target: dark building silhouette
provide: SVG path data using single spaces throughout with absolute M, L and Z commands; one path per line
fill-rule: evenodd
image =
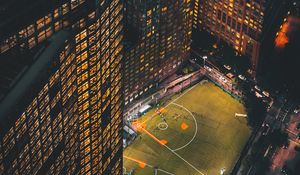
M 122 49 L 123 29 L 122 21 L 123 17 L 123 3 L 119 0 L 34 0 L 13 0 L 9 1 L 1 1 L 0 6 L 0 174 L 26 175 L 43 174 L 101 174 L 122 175 L 122 107 L 123 106 L 121 66 L 123 57 Z
M 284 2 L 280 7 L 276 6 L 280 11 L 279 15 L 269 15 L 273 22 L 270 29 L 266 34 L 262 45 L 262 63 L 259 67 L 260 74 L 262 75 L 262 83 L 272 91 L 284 94 L 298 101 L 300 95 L 299 91 L 300 85 L 299 80 L 298 82 L 299 76 L 298 69 L 300 65 L 300 62 L 298 54 L 300 47 L 300 1 L 290 0 Z

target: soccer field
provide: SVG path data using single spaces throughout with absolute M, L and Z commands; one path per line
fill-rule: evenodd
M 251 133 L 247 123 L 246 118 L 239 117 L 235 117 L 235 113 L 245 114 L 245 109 L 243 105 L 212 83 L 208 82 L 202 84 L 198 84 L 180 94 L 174 96 L 166 101 L 164 106 L 158 110 L 154 109 L 150 111 L 132 125 L 138 130 L 139 135 L 133 143 L 124 150 L 124 174 L 133 170 L 135 175 L 152 175 L 156 174 L 161 175 L 173 174 L 180 175 L 219 175 L 222 168 L 225 168 L 225 174 L 229 174 L 240 154 Z

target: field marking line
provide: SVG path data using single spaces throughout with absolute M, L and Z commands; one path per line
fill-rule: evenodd
M 191 167 L 200 174 L 203 175 L 205 174 L 203 173 L 199 170 L 193 165 L 186 160 L 177 153 L 174 151 L 169 147 L 166 145 L 162 145 L 164 146 L 179 158 L 189 165 Z
M 148 131 L 144 128 L 142 127 L 139 128 L 143 131 L 153 139 L 162 145 L 163 145 L 165 144 L 161 141 L 163 140 L 160 140 Z
M 133 161 L 139 164 L 147 166 L 151 168 L 152 168 L 154 167 L 140 160 L 132 158 L 132 157 L 127 156 L 123 155 L 123 158 L 125 158 L 129 160 Z
M 165 122 L 160 122 L 162 123 L 158 123 L 157 126 L 160 130 L 164 131 L 164 130 L 168 129 L 168 124 Z M 166 127 L 161 127 L 164 126 Z
M 189 145 L 189 144 L 193 142 L 198 132 L 198 126 L 197 121 L 195 117 L 190 110 L 189 110 L 185 107 L 176 103 L 172 102 L 173 105 L 178 106 L 184 109 L 193 117 L 195 124 L 195 130 L 194 134 L 192 138 L 189 142 L 182 146 L 178 148 L 174 149 L 173 150 L 173 151 L 177 151 L 182 149 Z
M 165 108 L 169 106 L 171 104 L 176 101 L 187 93 L 199 84 L 195 84 L 195 85 L 179 96 L 170 102 L 165 106 L 163 107 Z M 145 124 L 147 122 L 156 115 L 158 114 L 156 113 L 154 114 L 139 124 L 141 125 Z
M 154 166 L 146 163 L 140 160 L 134 159 L 134 158 L 123 155 L 123 157 L 127 159 L 137 163 L 140 164 L 145 164 L 143 165 L 147 166 L 151 168 L 154 168 Z M 165 173 L 171 175 L 176 175 L 172 173 L 162 169 L 158 168 L 157 169 L 157 170 Z M 123 168 L 127 169 L 124 167 L 123 167 Z
M 191 167 L 196 171 L 202 175 L 204 175 L 204 173 L 203 173 L 199 170 L 193 165 L 186 160 L 177 153 L 174 151 L 169 147 L 161 141 L 148 131 L 142 127 L 141 126 L 141 130 L 142 130 L 146 133 L 153 139 L 159 143 L 159 144 L 164 146 L 165 147 L 179 158 L 189 165 Z
M 165 170 L 158 168 L 157 170 L 170 175 L 176 175 Z

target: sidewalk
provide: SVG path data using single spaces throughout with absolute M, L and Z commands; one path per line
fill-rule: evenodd
M 298 114 L 299 115 L 292 114 L 286 130 L 289 135 L 289 144 L 288 148 L 284 149 L 285 148 L 279 148 L 273 156 L 272 159 L 271 171 L 270 169 L 269 175 L 275 175 L 280 174 L 280 171 L 284 165 L 286 165 L 291 168 L 295 168 L 295 163 L 299 158 L 300 160 L 300 153 L 298 153 L 295 151 L 295 147 L 298 146 L 300 146 L 300 142 L 299 141 L 296 137 L 299 132 L 296 127 L 297 123 L 299 123 L 300 121 L 300 115 Z

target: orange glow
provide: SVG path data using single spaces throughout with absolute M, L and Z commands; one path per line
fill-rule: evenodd
M 167 141 L 165 140 L 160 140 L 148 131 L 144 128 L 142 127 L 139 128 L 152 138 L 160 144 L 163 145 L 167 144 Z
M 159 142 L 163 145 L 165 145 L 169 142 L 166 140 L 162 140 Z
M 160 114 L 161 113 L 164 113 L 168 111 L 166 109 L 162 107 L 162 108 L 159 109 Z
M 140 163 L 139 162 L 139 166 L 142 168 L 145 168 L 146 164 Z
M 282 26 L 275 40 L 275 45 L 276 47 L 281 49 L 285 47 L 285 46 L 289 41 L 288 37 L 286 35 L 288 28 L 288 24 L 289 26 L 288 22 L 285 22 Z
M 141 123 L 137 121 L 133 121 L 135 122 L 132 122 L 132 126 L 135 131 L 141 131 L 141 127 L 142 128 L 146 127 L 144 125 L 144 123 Z
M 124 155 L 123 157 L 127 159 L 131 160 L 137 163 L 138 163 L 141 168 L 145 168 L 146 165 L 148 165 L 144 162 L 140 160 L 135 159 Z
M 289 43 L 290 40 L 294 33 L 295 32 L 299 30 L 300 22 L 300 17 L 288 16 L 284 22 L 280 27 L 280 29 L 277 33 L 277 35 L 275 41 L 275 46 L 280 49 L 284 48 L 287 43 Z
M 184 130 L 185 130 L 189 127 L 184 121 L 181 125 L 181 129 Z

